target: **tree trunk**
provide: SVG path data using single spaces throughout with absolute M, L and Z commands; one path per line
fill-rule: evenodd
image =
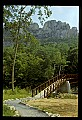
M 18 28 L 17 33 L 16 45 L 15 50 L 15 54 L 13 63 L 12 74 L 12 91 L 14 91 L 14 70 L 16 57 L 18 46 L 19 37 L 19 33 L 21 25 L 20 22 L 21 18 L 21 14 L 23 10 L 25 7 L 22 9 L 22 6 L 21 8 L 20 15 Z
M 18 46 L 19 36 L 20 24 L 20 20 L 19 23 L 18 29 L 16 42 L 15 53 L 13 62 L 12 73 L 12 91 L 14 91 L 14 71 L 15 63 L 17 52 Z
M 14 59 L 13 63 L 12 74 L 12 91 L 14 91 L 14 70 L 16 57 L 18 45 L 18 42 L 16 42 L 16 46 Z

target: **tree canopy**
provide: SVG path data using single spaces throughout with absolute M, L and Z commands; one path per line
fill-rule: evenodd
M 54 42 L 53 44 L 47 41 L 47 44 L 42 44 L 30 33 L 26 30 L 26 25 L 28 26 L 30 25 L 32 21 L 31 16 L 35 14 L 36 13 L 36 9 L 38 9 L 38 18 L 42 24 L 44 19 L 43 18 L 43 13 L 41 10 L 42 6 L 31 6 L 29 11 L 27 12 L 24 10 L 29 6 L 23 5 L 22 6 L 16 5 L 6 5 L 8 6 L 4 6 L 3 11 L 4 12 L 3 16 L 4 28 L 10 30 L 11 34 L 11 35 L 13 39 L 10 38 L 13 44 L 12 46 L 5 46 L 3 49 L 3 73 L 4 87 L 6 87 L 6 86 L 13 89 L 14 91 L 14 86 L 19 86 L 22 88 L 27 86 L 31 86 L 31 88 L 33 88 L 51 78 L 57 74 L 59 74 L 60 66 L 61 66 L 61 70 L 60 72 L 67 73 L 78 73 L 78 49 L 77 42 L 73 37 L 73 42 L 71 41 L 69 45 L 69 42 L 61 42 L 63 41 L 58 42 Z M 44 10 L 45 18 L 49 17 L 50 16 L 52 12 L 49 10 L 47 6 L 43 6 Z M 20 31 L 24 30 L 23 31 L 23 32 Z M 12 87 L 11 85 L 12 82 Z

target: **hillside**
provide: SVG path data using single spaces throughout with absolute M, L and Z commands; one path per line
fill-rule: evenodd
M 44 26 L 42 27 L 44 28 L 39 28 L 39 25 L 37 23 L 33 23 L 27 28 L 27 32 L 28 31 L 38 39 L 42 44 L 51 43 L 56 43 L 65 42 L 70 44 L 71 42 L 75 43 L 78 42 L 77 35 L 78 37 L 78 32 L 76 27 L 74 27 L 70 28 L 70 25 L 68 23 L 59 21 L 57 22 L 56 20 L 53 20 L 45 22 Z M 3 37 L 4 41 L 3 42 L 3 46 L 7 46 L 12 44 L 11 39 L 11 37 L 12 39 L 11 34 L 9 30 L 5 30 L 4 28 L 3 33 Z M 23 34 L 22 30 L 21 31 Z
M 39 39 L 41 43 L 53 43 L 57 42 L 57 43 L 61 42 L 65 42 L 70 43 L 72 40 L 73 42 L 77 41 L 76 38 L 77 40 L 78 32 L 76 27 L 74 27 L 70 28 L 70 25 L 68 23 L 59 21 L 57 22 L 56 20 L 53 20 L 45 22 L 44 26 L 42 27 L 44 28 L 39 28 L 39 25 L 36 23 L 31 24 L 27 30 L 31 33 L 38 39 Z

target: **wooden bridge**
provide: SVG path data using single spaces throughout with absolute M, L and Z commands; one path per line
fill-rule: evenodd
M 78 74 L 60 74 L 62 75 L 58 75 L 54 77 L 51 79 L 50 79 L 44 83 L 33 89 L 32 90 L 32 97 L 39 98 L 43 98 L 48 97 L 50 93 L 55 91 L 55 90 L 59 89 L 61 85 L 65 83 L 67 81 L 69 81 L 71 83 L 78 82 Z

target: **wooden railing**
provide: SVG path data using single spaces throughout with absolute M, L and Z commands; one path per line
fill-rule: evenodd
M 69 78 L 73 78 L 78 79 L 78 74 L 66 74 L 66 77 Z
M 33 89 L 32 90 L 32 97 L 36 95 L 46 88 L 47 87 L 59 79 L 60 79 L 65 75 L 63 74 L 59 75 L 56 75 L 58 76 L 51 78 L 53 79 L 50 79 L 37 87 Z
M 61 85 L 67 80 L 66 75 L 64 75 L 64 76 L 52 84 L 46 88 L 44 90 L 44 95 L 43 93 L 44 97 L 44 98 L 48 96 L 49 96 L 50 93 L 58 89 L 60 86 Z
M 32 97 L 33 97 L 39 93 L 43 90 L 44 90 L 44 97 L 48 96 L 51 92 L 55 90 L 62 84 L 67 80 L 70 78 L 78 78 L 78 74 L 60 74 L 62 75 L 58 75 L 56 76 L 51 79 L 50 79 L 44 83 L 33 89 L 32 90 Z

